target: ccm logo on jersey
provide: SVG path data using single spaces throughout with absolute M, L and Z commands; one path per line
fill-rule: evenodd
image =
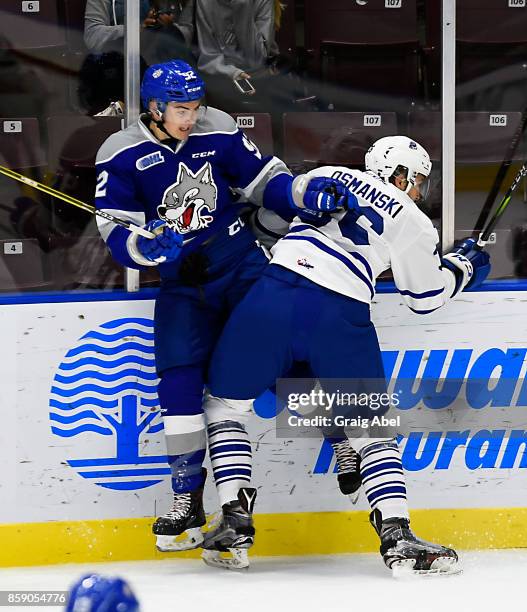
M 136 162 L 136 168 L 140 171 L 145 170 L 150 167 L 164 162 L 165 160 L 161 152 L 157 151 L 153 153 L 140 158 Z
M 216 152 L 214 149 L 213 151 L 209 151 L 196 153 L 192 154 L 192 156 L 191 157 L 195 159 L 198 158 L 204 158 L 208 157 L 213 156 L 217 153 Z

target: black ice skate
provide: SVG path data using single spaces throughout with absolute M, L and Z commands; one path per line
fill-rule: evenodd
M 356 504 L 360 493 L 360 489 L 362 482 L 360 471 L 360 456 L 351 446 L 350 442 L 347 439 L 340 442 L 332 443 L 336 458 L 338 471 L 337 478 L 340 490 L 344 495 L 348 495 L 352 503 Z
M 237 570 L 249 568 L 249 564 L 247 550 L 253 545 L 255 533 L 252 516 L 257 491 L 253 488 L 241 488 L 238 492 L 238 499 L 223 505 L 220 522 L 204 535 L 202 559 L 211 566 Z M 230 553 L 230 557 L 221 554 Z
M 153 525 L 152 530 L 157 537 L 156 546 L 160 552 L 169 552 L 193 549 L 199 547 L 203 540 L 203 534 L 200 528 L 207 522 L 203 506 L 203 486 L 196 490 L 186 493 L 174 493 L 173 505 L 169 512 L 157 518 Z M 182 539 L 177 537 L 183 535 Z
M 436 574 L 448 574 L 459 573 L 461 569 L 458 563 L 458 557 L 455 550 L 421 540 L 411 531 L 408 520 L 404 518 L 389 518 L 383 521 L 381 513 L 377 508 L 370 515 L 370 522 L 375 529 L 381 540 L 380 552 L 387 567 L 393 570 L 393 576 L 403 575 L 407 573 L 431 575 Z

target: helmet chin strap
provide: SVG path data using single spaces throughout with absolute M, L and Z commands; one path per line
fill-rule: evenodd
M 163 117 L 163 113 L 158 109 L 150 110 L 149 112 L 151 119 L 159 130 L 166 134 L 170 139 L 174 137 L 170 134 L 169 134 L 164 124 Z M 155 118 L 158 117 L 158 119 Z

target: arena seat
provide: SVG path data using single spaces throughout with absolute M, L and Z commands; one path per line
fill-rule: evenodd
M 462 164 L 496 163 L 503 161 L 515 133 L 521 120 L 521 113 L 517 112 L 502 113 L 498 112 L 456 112 L 456 162 Z M 433 160 L 439 160 L 441 156 L 441 113 L 432 111 L 413 111 L 408 114 L 408 135 L 416 140 L 426 148 Z M 520 145 L 513 156 L 513 160 L 522 160 L 524 155 L 524 147 Z
M 0 8 L 0 48 L 29 49 L 35 49 L 66 45 L 64 28 L 60 24 L 56 0 L 31 0 L 27 1 L 15 0 L 2 0 Z
M 310 164 L 314 166 L 326 164 L 341 164 L 349 166 L 362 166 L 364 162 L 364 154 L 371 144 L 380 137 L 398 134 L 396 114 L 392 112 L 373 113 L 347 112 L 308 112 L 306 113 L 288 113 L 283 115 L 284 145 L 284 160 L 290 164 Z
M 67 241 L 61 238 L 54 238 L 50 240 L 50 261 L 54 285 L 61 290 L 88 288 L 105 288 L 122 287 L 124 283 L 124 269 L 111 256 L 102 238 L 97 234 L 91 235 L 80 235 Z
M 47 118 L 48 136 L 49 169 L 54 177 L 55 188 L 92 205 L 95 191 L 95 158 L 98 150 L 109 135 L 121 129 L 121 119 L 117 117 L 93 117 L 74 115 L 61 115 Z M 71 226 L 80 234 L 98 236 L 98 231 L 95 224 L 89 224 L 89 214 L 59 200 L 54 198 L 55 221 L 58 227 L 66 226 L 64 232 L 69 233 Z
M 45 288 L 50 285 L 50 282 L 45 280 L 42 253 L 37 239 L 27 238 L 23 239 L 16 238 L 7 240 L 0 240 L 0 291 L 11 291 Z
M 70 51 L 86 51 L 83 38 L 84 34 L 84 17 L 86 5 L 86 0 L 61 0 L 59 7 L 59 12 L 62 16 L 66 29 L 66 37 L 67 45 Z
M 263 155 L 273 155 L 274 148 L 273 143 L 271 117 L 269 113 L 232 113 L 232 117 L 236 120 L 238 127 L 243 130 L 246 135 L 257 145 Z
M 387 8 L 385 0 L 371 0 L 361 4 L 347 0 L 305 0 L 305 43 L 307 51 L 311 54 L 313 68 L 317 76 L 353 90 L 370 91 L 414 97 L 419 94 L 419 69 L 416 6 L 414 2 L 402 2 L 394 0 L 394 8 Z
M 503 161 L 507 153 L 510 144 L 521 120 L 521 113 L 517 112 L 502 113 L 482 112 L 457 112 L 456 117 L 456 158 L 459 163 L 495 163 Z M 523 146 L 519 146 L 513 156 L 513 160 L 523 159 Z
M 524 110 L 526 103 L 524 92 L 527 75 L 527 8 L 524 2 L 512 0 L 457 0 L 457 67 L 458 89 L 458 110 L 501 110 L 505 111 Z
M 519 1 L 493 0 L 457 0 L 456 6 L 457 14 L 456 25 L 457 39 L 464 42 L 493 44 L 498 43 L 527 43 L 527 9 L 524 2 Z
M 86 168 L 93 168 L 95 163 L 95 157 L 99 148 L 108 137 L 122 128 L 121 117 L 91 117 L 71 114 L 54 116 L 47 118 L 47 127 L 49 143 L 48 155 L 50 162 L 50 169 L 55 170 L 58 164 Z
M 16 117 L 0 118 L 0 164 L 13 169 L 20 169 L 40 167 L 46 165 L 46 158 L 41 146 L 39 125 L 36 118 L 24 118 Z

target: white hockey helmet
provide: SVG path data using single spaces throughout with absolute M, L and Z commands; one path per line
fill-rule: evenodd
M 405 169 L 408 182 L 406 193 L 415 185 L 417 175 L 421 174 L 428 179 L 432 166 L 430 158 L 426 150 L 415 141 L 405 136 L 387 136 L 379 139 L 370 147 L 365 156 L 365 165 L 367 170 L 372 172 L 381 178 L 384 182 L 388 183 L 398 170 Z M 426 198 L 429 180 L 425 184 L 419 186 L 422 199 Z

